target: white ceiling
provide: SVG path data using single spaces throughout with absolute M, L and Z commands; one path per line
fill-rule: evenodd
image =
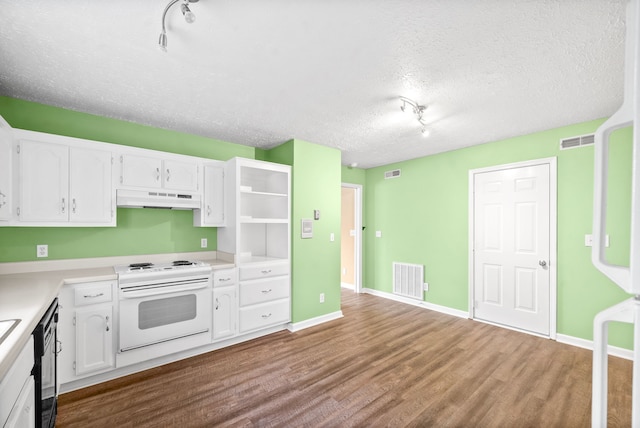
M 195 24 L 186 24 L 176 4 L 167 15 L 168 53 L 158 50 L 161 16 L 169 0 L 10 0 L 0 0 L 0 94 L 80 111 L 267 149 L 293 138 L 341 149 L 344 164 L 358 163 L 359 167 L 367 168 L 612 115 L 622 102 L 625 0 L 201 0 L 190 7 L 197 17 Z M 429 106 L 425 114 L 431 136 L 422 138 L 418 122 L 401 113 L 399 95 Z

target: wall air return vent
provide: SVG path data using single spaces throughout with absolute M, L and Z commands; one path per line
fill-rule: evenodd
M 594 134 L 589 134 L 587 135 L 579 136 L 567 138 L 560 140 L 560 149 L 563 150 L 575 148 L 594 144 L 594 138 L 595 138 Z
M 387 179 L 400 177 L 401 173 L 401 169 L 398 169 L 394 170 L 386 171 L 384 174 L 384 178 Z

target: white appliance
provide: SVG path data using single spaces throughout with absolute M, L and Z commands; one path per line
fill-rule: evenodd
M 119 341 L 118 352 L 122 354 L 152 347 L 190 337 L 200 337 L 203 344 L 210 342 L 212 319 L 212 273 L 210 265 L 196 261 L 176 261 L 162 264 L 142 263 L 114 267 L 118 277 L 119 299 Z M 143 352 L 137 360 L 143 360 L 153 357 L 153 353 Z
M 592 261 L 596 268 L 633 297 L 601 312 L 594 318 L 594 342 L 592 408 L 592 427 L 607 427 L 607 388 L 608 322 L 616 321 L 634 324 L 634 340 L 632 394 L 632 426 L 636 427 L 640 426 L 640 128 L 640 31 L 640 0 L 631 0 L 627 7 L 624 102 L 621 108 L 596 131 L 594 152 L 595 166 Z M 630 260 L 629 267 L 614 265 L 606 261 L 605 255 L 607 200 L 609 137 L 616 129 L 633 126 L 633 142 L 630 247 Z
M 117 189 L 116 194 L 116 206 L 124 208 L 153 208 L 176 209 L 188 210 L 201 208 L 201 195 L 197 193 L 162 191 L 145 191 L 139 190 Z

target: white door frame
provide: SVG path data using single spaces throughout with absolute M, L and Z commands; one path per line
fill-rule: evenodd
M 474 222 L 475 218 L 474 205 L 474 179 L 476 174 L 499 171 L 509 169 L 542 165 L 549 165 L 549 212 L 550 218 L 549 241 L 550 245 L 549 252 L 549 286 L 550 290 L 549 301 L 549 325 L 550 329 L 549 338 L 556 340 L 557 332 L 557 157 L 551 157 L 540 159 L 493 166 L 484 168 L 469 170 L 469 201 L 468 205 L 469 219 L 468 269 L 469 283 L 469 317 L 475 320 L 474 305 L 474 252 L 474 241 L 475 233 Z M 513 329 L 531 334 L 538 335 L 524 330 Z
M 363 186 L 361 185 L 349 183 L 341 183 L 341 187 L 351 188 L 355 189 L 355 224 L 356 236 L 354 248 L 355 254 L 355 279 L 354 290 L 357 294 L 362 292 L 362 214 L 363 210 L 362 203 L 362 194 Z

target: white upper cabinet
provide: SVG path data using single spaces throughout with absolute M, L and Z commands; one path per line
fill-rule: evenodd
M 223 162 L 212 164 L 208 163 L 204 165 L 204 174 L 203 201 L 202 208 L 194 210 L 194 226 L 201 226 L 218 227 L 225 226 L 225 209 L 224 186 L 225 175 Z
M 115 226 L 115 197 L 112 184 L 112 157 L 111 152 L 90 147 L 90 143 L 81 140 L 27 131 L 16 130 L 15 152 L 15 186 L 17 190 L 16 215 L 19 225 L 56 226 Z
M 12 190 L 11 186 L 12 178 L 12 145 L 13 141 L 12 130 L 8 123 L 0 116 L 0 224 L 11 219 L 12 215 Z
M 69 150 L 67 146 L 31 140 L 20 139 L 17 146 L 19 199 L 17 214 L 20 221 L 29 222 L 68 222 L 68 209 L 69 205 L 68 186 L 69 161 L 68 156 Z
M 121 166 L 120 187 L 127 188 L 138 188 L 161 189 L 181 191 L 198 191 L 198 166 L 197 162 L 193 162 L 175 159 L 165 159 L 151 155 L 133 154 L 123 154 L 120 158 Z
M 161 188 L 162 184 L 162 160 L 153 157 L 133 155 L 123 155 L 120 157 L 121 169 L 120 183 L 125 187 L 134 187 Z
M 75 222 L 98 223 L 108 223 L 112 221 L 113 213 L 112 200 L 112 154 L 107 151 L 70 147 L 70 199 L 71 203 L 70 210 L 70 221 Z
M 198 191 L 198 167 L 197 163 L 174 160 L 163 160 L 163 187 L 166 189 L 175 190 Z

